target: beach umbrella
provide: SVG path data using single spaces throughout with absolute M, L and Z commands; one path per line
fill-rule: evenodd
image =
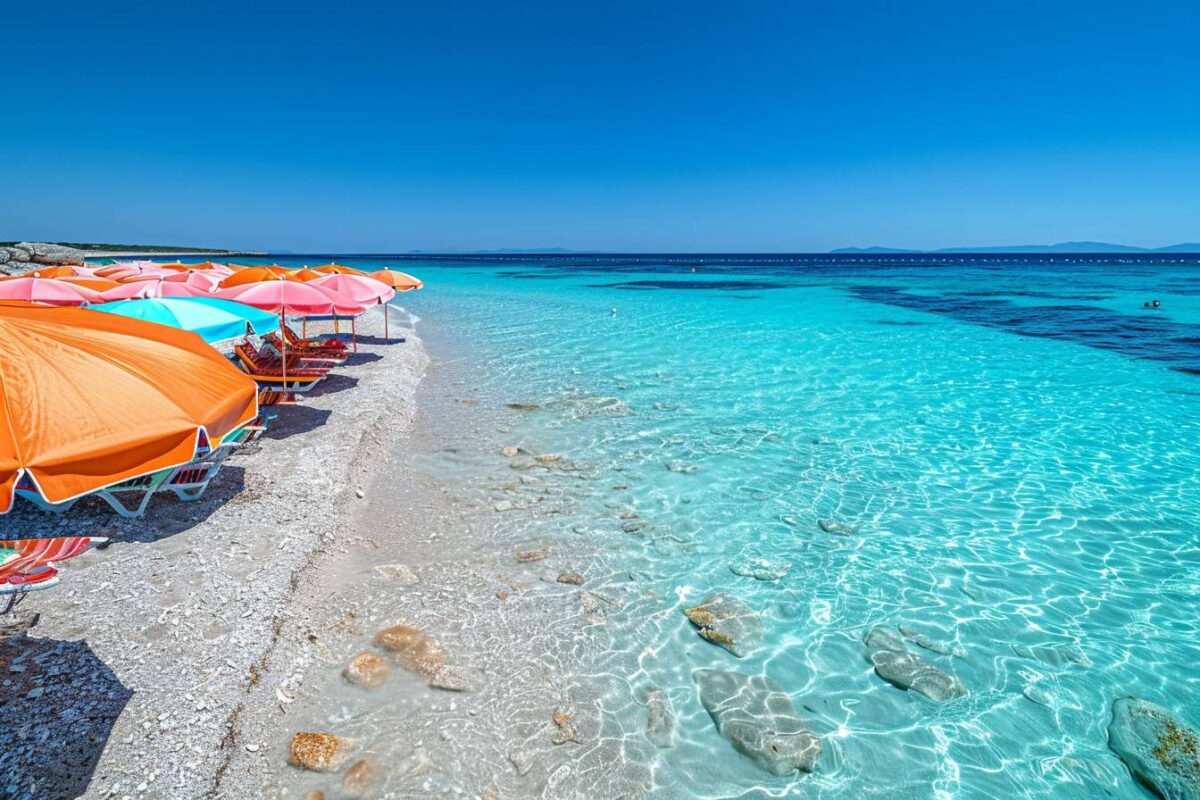
M 175 272 L 162 278 L 165 282 L 178 283 L 184 283 L 192 287 L 208 293 L 214 292 L 223 278 L 223 274 L 217 272 L 188 270 L 183 272 Z
M 310 268 L 304 268 L 290 271 L 282 277 L 288 280 L 306 282 L 327 276 L 330 273 L 322 273 Z
M 120 284 L 115 288 L 100 293 L 101 302 L 141 298 L 174 297 L 191 297 L 208 295 L 206 291 L 181 282 L 171 282 L 160 280 L 140 281 Z
M 10 303 L 0 305 L 0 337 L 6 344 L 0 372 L 5 401 L 0 404 L 0 510 L 11 510 L 17 488 L 39 494 L 48 504 L 59 504 L 138 476 L 190 463 L 200 447 L 219 440 L 258 416 L 255 381 L 194 334 L 139 320 L 74 308 L 40 308 Z
M 311 268 L 316 271 L 327 274 L 349 274 L 361 276 L 366 276 L 365 272 L 347 266 L 332 263 Z
M 89 276 L 93 274 L 91 270 L 84 267 L 74 266 L 57 266 L 53 267 L 45 267 L 27 271 L 15 277 L 29 277 L 59 279 L 84 275 Z
M 87 288 L 71 283 L 54 279 L 18 276 L 0 282 L 0 300 L 60 306 L 78 306 L 87 303 L 102 302 L 102 295 Z
M 115 262 L 112 264 L 95 268 L 94 272 L 97 276 L 112 279 L 113 273 L 122 273 L 137 272 L 147 268 L 157 268 L 158 265 L 154 262 L 148 261 L 135 261 L 133 262 Z
M 391 339 L 388 331 L 387 304 L 395 295 L 395 290 L 379 281 L 373 280 L 369 277 L 348 273 L 332 273 L 310 281 L 310 285 L 332 289 L 364 306 L 377 305 L 384 305 L 385 325 L 385 338 Z M 352 335 L 356 346 L 356 331 L 352 321 Z
M 274 279 L 224 288 L 217 292 L 218 297 L 244 303 L 279 315 L 281 332 L 287 315 L 303 317 L 332 315 L 357 316 L 365 311 L 365 307 L 331 289 L 320 287 L 307 283 L 288 281 L 277 275 Z M 286 336 L 281 336 L 281 357 L 283 376 L 286 380 Z
M 81 554 L 91 547 L 108 541 L 103 537 L 54 537 L 0 540 L 0 594 L 23 594 L 28 591 L 49 588 L 57 583 L 58 563 Z M 17 602 L 10 597 L 9 610 Z
M 369 274 L 370 278 L 388 285 L 399 292 L 420 289 L 424 286 L 423 281 L 407 273 L 389 269 L 380 269 Z
M 245 336 L 248 328 L 257 335 L 264 335 L 279 328 L 279 322 L 274 314 L 237 302 L 211 297 L 168 297 L 116 301 L 93 306 L 91 310 L 152 322 L 195 333 L 207 342 L 211 343 Z
M 102 292 L 110 290 L 121 285 L 117 282 L 102 278 L 96 277 L 77 276 L 58 278 L 57 280 L 86 288 L 96 292 Z
M 288 271 L 281 268 L 263 267 L 244 267 L 243 268 L 223 278 L 220 283 L 220 288 L 228 288 L 266 281 L 282 279 L 287 275 Z

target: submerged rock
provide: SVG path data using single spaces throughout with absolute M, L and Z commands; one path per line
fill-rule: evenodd
M 504 457 L 511 458 L 516 457 L 520 452 L 518 448 L 511 446 L 505 446 L 500 449 L 500 455 Z
M 389 669 L 385 660 L 375 653 L 363 652 L 354 658 L 347 667 L 343 674 L 347 681 L 362 688 L 370 690 L 376 688 L 384 682 L 388 676 Z
M 881 650 L 906 651 L 907 647 L 902 637 L 893 629 L 881 625 L 870 630 L 864 640 L 870 651 Z
M 1165 709 L 1137 697 L 1126 697 L 1115 700 L 1112 707 L 1112 719 L 1108 729 L 1110 749 L 1120 757 L 1134 777 L 1168 800 L 1200 800 L 1200 737 L 1195 730 L 1174 719 Z
M 875 671 L 881 678 L 902 689 L 915 691 L 935 701 L 941 701 L 966 696 L 968 692 L 955 677 L 943 671 L 921 657 L 909 651 L 879 650 L 869 655 Z
M 838 521 L 826 518 L 818 520 L 818 525 L 823 532 L 846 536 L 852 535 L 857 531 L 854 527 Z
M 646 696 L 646 705 L 648 714 L 647 723 L 647 736 L 658 748 L 668 748 L 673 746 L 675 722 L 675 714 L 672 702 L 669 697 L 664 691 L 656 689 L 648 692 Z
M 406 585 L 414 585 L 420 582 L 420 578 L 413 570 L 406 566 L 401 564 L 387 564 L 374 567 L 375 571 L 382 576 Z
M 1068 664 L 1074 664 L 1085 667 L 1091 667 L 1092 663 L 1089 657 L 1076 645 L 1044 645 L 1034 646 L 1012 645 L 1014 652 L 1019 656 L 1039 661 L 1056 666 L 1062 666 Z
M 370 762 L 364 759 L 356 762 L 343 776 L 342 787 L 342 796 L 355 799 L 366 797 L 374 788 L 376 783 L 376 773 Z
M 564 705 L 558 707 L 554 713 L 552 719 L 558 730 L 553 735 L 551 739 L 552 744 L 557 745 L 569 742 L 583 743 L 575 721 L 574 710 L 569 706 Z
M 762 581 L 773 581 L 782 578 L 790 571 L 791 563 L 783 560 L 775 561 L 759 557 L 752 557 L 730 564 L 731 571 L 741 576 L 753 578 Z
M 734 598 L 718 593 L 708 597 L 698 606 L 686 609 L 684 613 L 691 622 L 699 628 L 699 636 L 724 648 L 738 657 L 743 657 L 761 642 L 763 634 L 762 626 L 756 614 L 747 606 Z
M 791 699 L 780 687 L 764 676 L 748 676 L 737 673 L 703 669 L 694 672 L 694 679 L 699 689 L 701 703 L 709 714 L 721 735 L 730 740 L 734 748 L 751 759 L 759 766 L 774 775 L 787 775 L 797 770 L 811 772 L 821 751 L 820 740 L 797 714 Z
M 581 586 L 586 582 L 585 577 L 575 572 L 566 571 L 559 574 L 556 579 L 556 582 L 570 585 Z
M 964 659 L 968 656 L 966 650 L 954 643 L 937 640 L 920 631 L 904 625 L 900 625 L 899 630 L 902 635 L 917 645 L 927 650 L 944 655 L 950 655 Z
M 539 404 L 531 403 L 510 402 L 506 404 L 506 407 L 512 410 L 523 411 L 533 411 L 537 410 L 541 407 Z
M 528 563 L 546 559 L 549 555 L 549 550 L 545 548 L 539 549 L 518 550 L 515 554 L 516 561 L 520 563 Z
M 396 625 L 380 631 L 375 636 L 374 643 L 395 653 L 397 663 L 403 668 L 424 678 L 430 687 L 454 691 L 470 691 L 469 681 L 457 668 L 449 665 L 447 654 L 437 640 L 420 630 L 404 625 Z
M 697 472 L 698 468 L 696 465 L 681 461 L 672 461 L 667 464 L 667 469 L 670 471 L 679 473 L 690 474 Z
M 290 760 L 292 764 L 314 771 L 325 772 L 337 769 L 348 757 L 353 744 L 351 740 L 340 737 L 330 733 L 318 732 L 298 732 L 293 737 L 290 744 Z
M 937 667 L 922 657 L 908 650 L 902 638 L 892 629 L 880 626 L 871 630 L 865 638 L 869 658 L 877 675 L 898 688 L 915 691 L 935 701 L 940 701 L 968 695 L 967 691 L 955 677 Z

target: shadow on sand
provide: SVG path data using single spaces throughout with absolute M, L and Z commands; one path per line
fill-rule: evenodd
M 24 636 L 0 642 L 0 705 L 5 717 L 0 729 L 0 796 L 22 800 L 66 800 L 79 797 L 86 791 L 115 722 L 133 694 L 92 651 L 86 641 L 62 641 Z
M 262 437 L 268 439 L 283 439 L 293 435 L 309 432 L 325 424 L 332 413 L 330 409 L 321 409 L 298 404 L 280 407 L 278 416 L 272 420 Z
M 0 519 L 0 533 L 5 538 L 26 538 L 61 535 L 88 535 L 111 537 L 103 547 L 126 544 L 131 542 L 148 543 L 163 539 L 194 527 L 245 489 L 245 468 L 226 461 L 199 500 L 183 502 L 169 492 L 158 492 L 151 500 L 143 517 L 125 518 L 118 515 L 100 498 L 85 497 L 66 512 L 56 513 L 41 510 L 30 503 L 18 501 L 11 512 Z M 4 796 L 0 785 L 0 797 Z

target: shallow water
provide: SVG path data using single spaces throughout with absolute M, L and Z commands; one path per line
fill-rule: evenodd
M 481 406 L 513 417 L 508 444 L 574 461 L 579 471 L 562 515 L 506 514 L 504 542 L 581 538 L 609 554 L 589 575 L 589 589 L 628 599 L 606 616 L 614 647 L 593 656 L 604 736 L 619 742 L 626 758 L 648 767 L 652 797 L 1145 797 L 1107 746 L 1109 707 L 1116 697 L 1138 694 L 1200 724 L 1200 631 L 1195 612 L 1200 511 L 1200 271 L 1194 263 L 961 263 L 950 265 L 619 259 L 569 259 L 395 260 L 394 267 L 420 274 L 429 288 L 398 301 L 419 317 L 435 320 L 473 350 L 474 393 Z M 692 672 L 703 667 L 766 675 L 788 692 L 825 747 L 813 775 L 770 776 L 722 739 L 699 702 Z M 970 695 L 940 703 L 892 687 L 873 673 L 862 639 L 876 624 L 914 628 L 957 655 L 910 647 L 961 681 Z M 762 617 L 765 641 L 741 660 L 700 638 L 680 611 L 718 590 L 739 597 Z M 656 748 L 646 737 L 645 693 L 664 689 L 678 714 L 674 747 Z M 750 557 L 788 564 L 788 574 L 771 582 L 740 576 L 730 569 Z M 825 532 L 817 519 L 838 521 L 852 533 Z M 1164 300 L 1160 312 L 1140 308 L 1151 297 Z

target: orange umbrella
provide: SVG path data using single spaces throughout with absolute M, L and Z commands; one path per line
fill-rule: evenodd
M 0 511 L 10 510 L 18 482 L 41 495 L 49 504 L 58 504 L 134 477 L 191 462 L 203 437 L 214 443 L 257 416 L 255 382 L 193 333 L 125 317 L 74 308 L 42 308 L 18 304 L 0 304 L 0 335 L 7 344 L 0 365 L 0 384 L 5 394 L 0 409 Z
M 288 280 L 306 282 L 325 277 L 330 273 L 319 272 L 313 269 L 305 267 L 305 268 L 290 271 L 282 277 Z
M 281 273 L 270 267 L 259 267 L 245 267 L 222 279 L 219 285 L 222 289 L 266 281 L 281 280 L 287 273 L 286 269 Z
M 58 266 L 54 267 L 47 267 L 29 271 L 20 274 L 15 277 L 27 277 L 57 279 L 68 277 L 77 277 L 79 274 L 76 267 L 64 266 Z
M 362 276 L 366 276 L 366 272 L 334 263 L 324 265 L 318 266 L 313 268 L 315 271 L 328 274 L 348 274 Z
M 397 291 L 406 291 L 423 288 L 423 281 L 413 276 L 403 272 L 387 269 L 381 269 L 369 274 L 370 278 L 384 283 Z

